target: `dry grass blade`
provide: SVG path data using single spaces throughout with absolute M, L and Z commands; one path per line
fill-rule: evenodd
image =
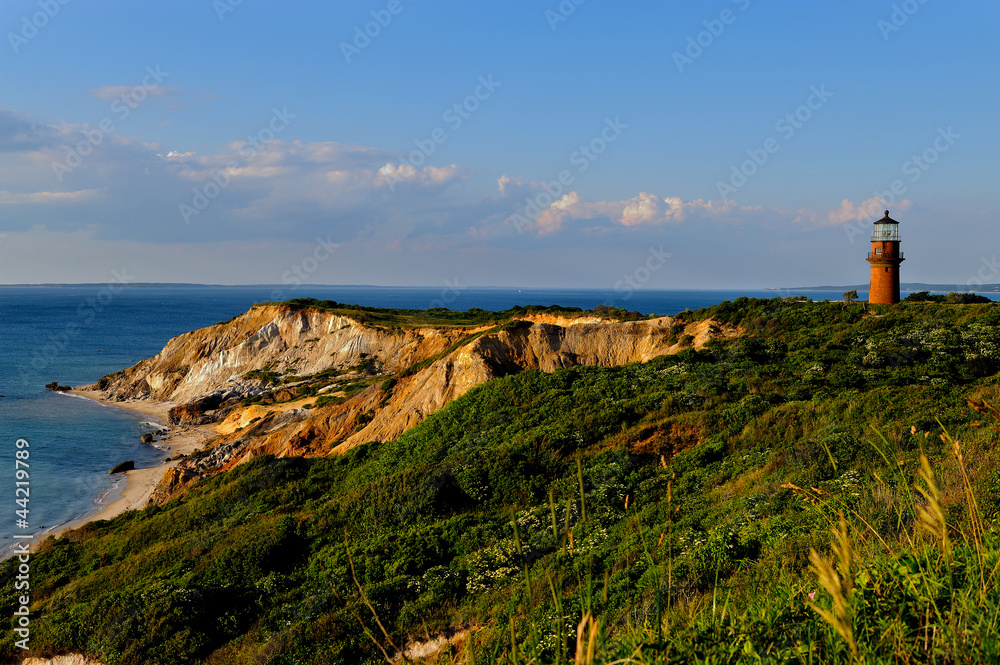
M 967 404 L 976 411 L 985 415 L 990 415 L 995 421 L 1000 421 L 1000 411 L 989 403 L 984 399 L 981 403 L 969 398 L 966 399 Z M 991 429 L 1000 432 L 1000 430 L 996 426 L 992 426 Z
M 856 659 L 857 649 L 853 631 L 853 616 L 850 602 L 853 589 L 853 581 L 851 570 L 853 563 L 853 548 L 850 542 L 845 517 L 841 514 L 839 527 L 833 529 L 834 541 L 831 548 L 837 561 L 836 567 L 814 550 L 810 551 L 811 572 L 816 575 L 818 583 L 832 596 L 833 605 L 832 610 L 827 610 L 810 601 L 806 603 L 835 629 L 848 645 L 852 655 L 852 660 Z
M 794 493 L 802 497 L 805 502 L 816 504 L 823 501 L 823 497 L 827 497 L 831 496 L 829 492 L 814 487 L 807 489 L 802 488 L 792 483 L 788 482 L 780 485 L 780 488 L 790 490 Z
M 599 634 L 599 622 L 588 611 L 583 617 L 577 628 L 577 636 L 575 660 L 575 665 L 590 665 L 594 662 Z
M 943 443 L 952 445 L 952 453 L 958 464 L 962 479 L 968 514 L 968 519 L 972 532 L 972 539 L 979 566 L 980 580 L 979 591 L 983 599 L 988 592 L 985 575 L 984 546 L 983 542 L 985 529 L 972 483 L 969 476 L 962 448 L 960 441 L 952 436 L 939 420 L 937 421 L 944 433 L 940 436 Z
M 942 495 L 927 457 L 921 453 L 921 470 L 919 474 L 920 479 L 926 484 L 926 489 L 917 484 L 915 488 L 927 502 L 926 506 L 918 507 L 917 512 L 920 528 L 932 538 L 941 542 L 942 552 L 946 561 L 951 561 L 951 544 L 948 536 L 946 520 L 942 503 Z

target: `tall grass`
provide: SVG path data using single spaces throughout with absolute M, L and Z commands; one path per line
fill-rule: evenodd
M 1000 540 L 995 529 L 982 518 L 975 486 L 961 443 L 942 427 L 941 439 L 950 455 L 953 498 L 950 502 L 927 455 L 921 454 L 919 469 L 909 476 L 904 464 L 894 458 L 884 438 L 873 442 L 888 468 L 871 472 L 877 486 L 892 487 L 886 509 L 894 511 L 896 531 L 876 528 L 867 516 L 826 491 L 787 485 L 830 523 L 830 542 L 827 551 L 810 550 L 807 568 L 777 572 L 742 570 L 743 587 L 731 586 L 719 611 L 719 589 L 685 600 L 673 594 L 670 570 L 673 562 L 670 525 L 663 525 L 663 534 L 646 534 L 660 542 L 644 551 L 657 581 L 640 602 L 651 600 L 658 607 L 653 619 L 642 625 L 611 625 L 596 609 L 593 587 L 581 583 L 577 590 L 581 611 L 575 633 L 558 632 L 559 646 L 553 653 L 543 653 L 532 642 L 542 630 L 535 628 L 523 642 L 514 638 L 503 662 L 518 665 L 549 663 L 582 665 L 760 662 L 817 663 L 1000 663 Z M 549 578 L 551 599 L 561 617 L 564 605 L 558 586 Z

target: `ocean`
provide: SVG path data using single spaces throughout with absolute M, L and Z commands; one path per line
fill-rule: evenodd
M 504 310 L 516 305 L 564 305 L 589 309 L 601 303 L 661 316 L 703 307 L 742 296 L 767 298 L 802 294 L 816 300 L 839 299 L 842 293 L 813 291 L 667 291 L 637 290 L 626 298 L 620 292 L 592 290 L 443 287 L 306 287 L 279 289 L 268 287 L 109 286 L 0 287 L 0 468 L 8 468 L 7 485 L 0 479 L 0 493 L 9 492 L 9 515 L 0 531 L 0 552 L 10 549 L 14 533 L 39 535 L 96 512 L 119 495 L 121 477 L 107 474 L 112 466 L 126 460 L 135 460 L 137 468 L 161 464 L 165 454 L 140 442 L 141 435 L 167 423 L 152 423 L 137 413 L 46 390 L 43 385 L 53 381 L 74 386 L 92 383 L 105 375 L 158 353 L 171 337 L 239 315 L 254 304 L 303 296 L 378 307 Z M 15 456 L 19 438 L 28 441 L 29 528 L 16 527 Z

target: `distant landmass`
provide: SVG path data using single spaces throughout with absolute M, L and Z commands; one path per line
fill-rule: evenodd
M 974 287 L 966 284 L 939 284 L 917 283 L 900 283 L 900 290 L 910 292 L 928 291 L 933 292 L 964 292 L 987 293 L 1000 293 L 1000 284 L 990 284 L 978 285 Z M 821 286 L 811 286 L 783 288 L 774 288 L 762 289 L 768 291 L 831 291 L 868 290 L 869 284 L 856 284 L 858 285 L 836 286 L 827 285 Z

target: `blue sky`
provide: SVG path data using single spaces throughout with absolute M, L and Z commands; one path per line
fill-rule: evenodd
M 771 287 L 865 282 L 868 227 L 886 206 L 903 225 L 903 281 L 1000 282 L 997 186 L 997 5 L 987 2 L 723 0 L 708 2 L 422 2 L 414 0 L 339 3 L 191 0 L 164 2 L 5 0 L 0 12 L 0 283 L 108 281 L 116 269 L 143 281 L 417 285 L 612 286 L 638 273 L 643 288 Z

